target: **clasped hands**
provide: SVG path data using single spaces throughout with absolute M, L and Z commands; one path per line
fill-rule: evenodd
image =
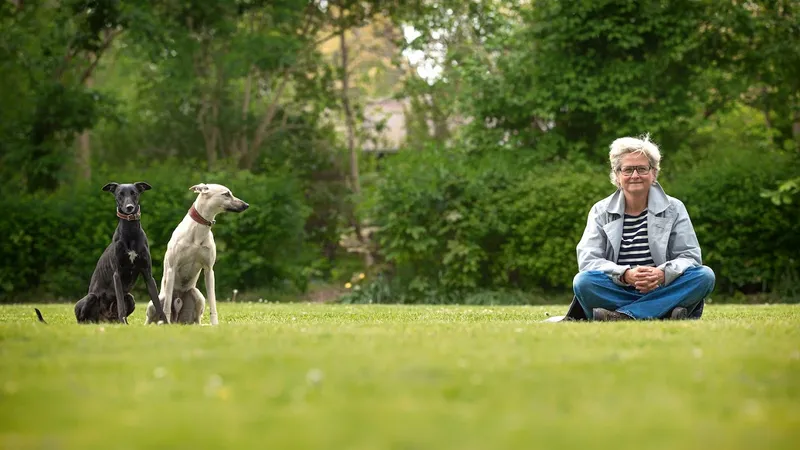
M 639 266 L 626 270 L 623 276 L 623 281 L 627 284 L 635 287 L 637 291 L 643 294 L 647 293 L 655 289 L 659 286 L 664 284 L 665 280 L 664 271 L 656 267 Z

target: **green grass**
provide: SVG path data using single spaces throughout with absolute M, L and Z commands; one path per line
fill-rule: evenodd
M 702 321 L 614 323 L 540 323 L 547 313 L 562 314 L 566 307 L 356 306 L 309 304 L 236 304 L 220 303 L 220 327 L 143 326 L 143 304 L 133 313 L 131 325 L 75 325 L 71 305 L 39 305 L 50 325 L 36 323 L 32 305 L 0 306 L 0 448 L 227 448 L 424 449 L 636 448 L 680 449 L 795 448 L 800 437 L 800 305 L 743 306 L 708 306 Z

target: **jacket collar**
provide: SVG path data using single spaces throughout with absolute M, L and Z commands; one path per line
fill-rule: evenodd
M 659 214 L 668 208 L 669 204 L 669 200 L 665 192 L 658 182 L 653 182 L 650 188 L 648 196 L 648 211 L 652 214 Z M 607 207 L 607 212 L 620 215 L 623 215 L 625 210 L 625 201 L 624 194 L 619 187 L 616 192 L 612 195 Z

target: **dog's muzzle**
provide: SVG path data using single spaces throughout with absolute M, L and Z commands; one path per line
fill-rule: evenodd
M 243 203 L 240 205 L 227 208 L 227 211 L 232 212 L 242 212 L 247 209 L 249 208 L 249 204 L 245 202 L 241 202 Z

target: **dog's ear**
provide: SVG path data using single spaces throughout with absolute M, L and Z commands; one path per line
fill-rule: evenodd
M 137 189 L 140 193 L 149 190 L 153 189 L 152 188 L 148 183 L 144 182 L 136 182 L 134 184 Z
M 203 183 L 197 185 L 195 185 L 190 188 L 190 190 L 196 193 L 201 194 L 207 192 L 209 189 L 207 185 Z
M 114 182 L 112 182 L 107 184 L 101 189 L 104 191 L 108 191 L 114 193 L 117 189 L 119 186 L 119 184 Z

